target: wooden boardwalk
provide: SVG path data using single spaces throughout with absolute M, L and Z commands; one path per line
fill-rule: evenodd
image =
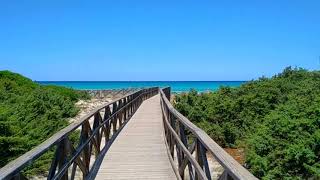
M 225 180 L 229 179 L 246 180 L 256 180 L 258 179 L 234 159 L 202 130 L 195 125 L 174 108 L 167 97 L 170 97 L 170 87 L 164 88 L 153 87 L 140 90 L 97 108 L 85 116 L 61 130 L 39 145 L 6 165 L 0 169 L 0 179 L 8 180 L 17 179 L 25 179 L 24 169 L 30 165 L 49 150 L 55 149 L 54 157 L 48 170 L 48 179 L 97 179 L 115 180 L 120 179 L 159 179 L 163 180 L 180 179 L 214 179 Z M 81 133 L 79 140 L 80 145 L 74 146 L 69 136 L 81 127 Z M 224 169 L 218 174 L 213 163 L 209 163 L 213 156 L 215 161 Z M 165 141 L 169 142 L 167 149 Z M 188 139 L 194 140 L 188 142 Z
M 160 96 L 158 95 L 144 101 L 137 111 L 123 129 L 118 136 L 106 154 L 102 162 L 95 179 L 110 179 L 114 180 L 121 179 L 159 179 L 163 180 L 172 179 L 177 179 L 175 175 L 169 160 L 165 143 L 164 131 L 160 103 Z

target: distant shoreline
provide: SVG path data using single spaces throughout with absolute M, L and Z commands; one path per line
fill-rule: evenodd
M 102 82 L 113 83 L 117 82 L 118 84 L 118 82 L 123 83 L 134 83 L 147 82 L 145 83 L 154 82 L 174 82 L 172 83 L 178 82 L 176 83 L 183 82 L 247 82 L 249 81 L 241 80 L 233 80 L 227 81 L 229 80 L 215 81 L 39 81 L 35 80 L 33 81 L 38 83 L 55 82 L 82 82 L 86 83 L 97 82 Z
M 170 86 L 172 91 L 173 92 L 178 93 L 189 92 L 192 88 L 200 92 L 214 91 L 218 90 L 222 86 L 237 87 L 248 81 L 37 81 L 37 83 L 44 85 L 54 85 L 72 88 L 78 90 L 109 90 L 115 91 L 123 89 L 139 89 L 147 87 L 166 87 Z

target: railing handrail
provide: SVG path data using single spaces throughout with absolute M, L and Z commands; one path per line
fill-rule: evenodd
M 10 162 L 5 166 L 0 169 L 0 179 L 5 179 L 10 178 L 22 170 L 46 152 L 52 147 L 56 145 L 60 142 L 71 133 L 81 126 L 91 118 L 95 116 L 95 114 L 99 112 L 103 109 L 108 107 L 127 98 L 132 97 L 127 103 L 122 105 L 124 106 L 133 102 L 137 98 L 138 98 L 146 93 L 149 93 L 159 89 L 156 87 L 150 87 L 152 88 L 143 89 L 133 92 L 128 95 L 118 98 L 112 101 L 98 107 L 89 112 L 88 114 L 82 117 L 77 121 L 72 123 L 66 127 L 56 133 L 46 140 L 29 151 L 22 155 L 16 159 Z M 113 118 L 113 114 L 109 118 Z M 120 109 L 117 109 L 118 111 L 121 110 L 121 106 Z
M 207 150 L 211 152 L 211 153 L 216 159 L 224 168 L 227 174 L 231 176 L 234 179 L 245 179 L 247 180 L 252 179 L 256 179 L 254 180 L 258 179 L 246 169 L 233 158 L 221 147 L 212 139 L 201 129 L 195 125 L 189 120 L 174 108 L 170 102 L 167 97 L 171 98 L 170 97 L 170 90 L 169 88 L 169 93 L 166 94 L 162 91 L 166 89 L 167 88 L 162 88 L 164 89 L 160 89 L 160 95 L 163 102 L 171 113 L 180 122 L 191 131 Z

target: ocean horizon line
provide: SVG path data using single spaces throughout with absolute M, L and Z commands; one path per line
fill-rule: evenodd
M 133 81 L 127 80 L 118 80 L 120 81 L 112 80 L 111 81 L 105 80 L 101 80 L 103 81 L 97 80 L 99 81 L 93 80 L 83 80 L 85 81 L 79 80 L 45 80 L 37 81 L 39 80 L 34 80 L 34 82 L 247 82 L 251 80 L 214 80 L 206 81 L 198 80 L 192 80 L 174 81 L 170 80 L 166 81 L 152 81 L 146 80 L 148 81 L 141 80 L 143 81 L 137 80 L 138 81 L 134 80 Z
M 157 87 L 166 87 L 170 86 L 173 92 L 186 92 L 194 89 L 200 92 L 209 91 L 214 91 L 218 90 L 222 86 L 234 87 L 238 87 L 242 84 L 246 83 L 248 81 L 36 81 L 37 83 L 45 85 L 54 85 L 66 87 L 75 89 L 80 90 L 102 90 L 119 89 L 134 88 Z

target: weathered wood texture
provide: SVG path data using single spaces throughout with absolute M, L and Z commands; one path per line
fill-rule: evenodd
M 207 153 L 211 153 L 215 158 L 224 168 L 224 174 L 218 179 L 234 179 L 253 180 L 257 179 L 226 152 L 203 131 L 192 123 L 172 106 L 169 100 L 170 96 L 170 88 L 160 89 L 161 103 L 166 141 L 169 151 L 171 162 L 176 173 L 178 171 L 178 179 L 185 179 L 186 177 L 189 179 L 212 179 L 210 168 L 208 162 Z M 172 161 L 177 158 L 177 164 Z
M 101 155 L 111 144 L 126 123 L 132 117 L 143 101 L 153 96 L 158 93 L 158 88 L 151 88 L 141 90 L 124 97 L 118 99 L 112 102 L 97 108 L 86 116 L 82 118 L 78 121 L 66 127 L 38 146 L 10 163 L 4 167 L 0 169 L 0 179 L 21 179 L 25 176 L 21 173 L 25 167 L 32 163 L 42 155 L 47 152 L 53 149 L 55 152 L 48 174 L 48 179 L 74 179 L 77 173 L 84 179 L 91 176 L 91 171 L 95 169 L 96 161 Z M 79 142 L 71 142 L 69 136 L 80 128 L 80 133 Z
M 165 144 L 159 95 L 157 95 L 145 101 L 144 101 L 137 111 L 123 129 L 115 140 L 105 156 L 97 174 L 96 179 L 101 180 L 116 180 L 120 179 L 124 180 L 129 179 L 154 179 L 165 180 L 176 179 L 176 178 L 169 160 Z

